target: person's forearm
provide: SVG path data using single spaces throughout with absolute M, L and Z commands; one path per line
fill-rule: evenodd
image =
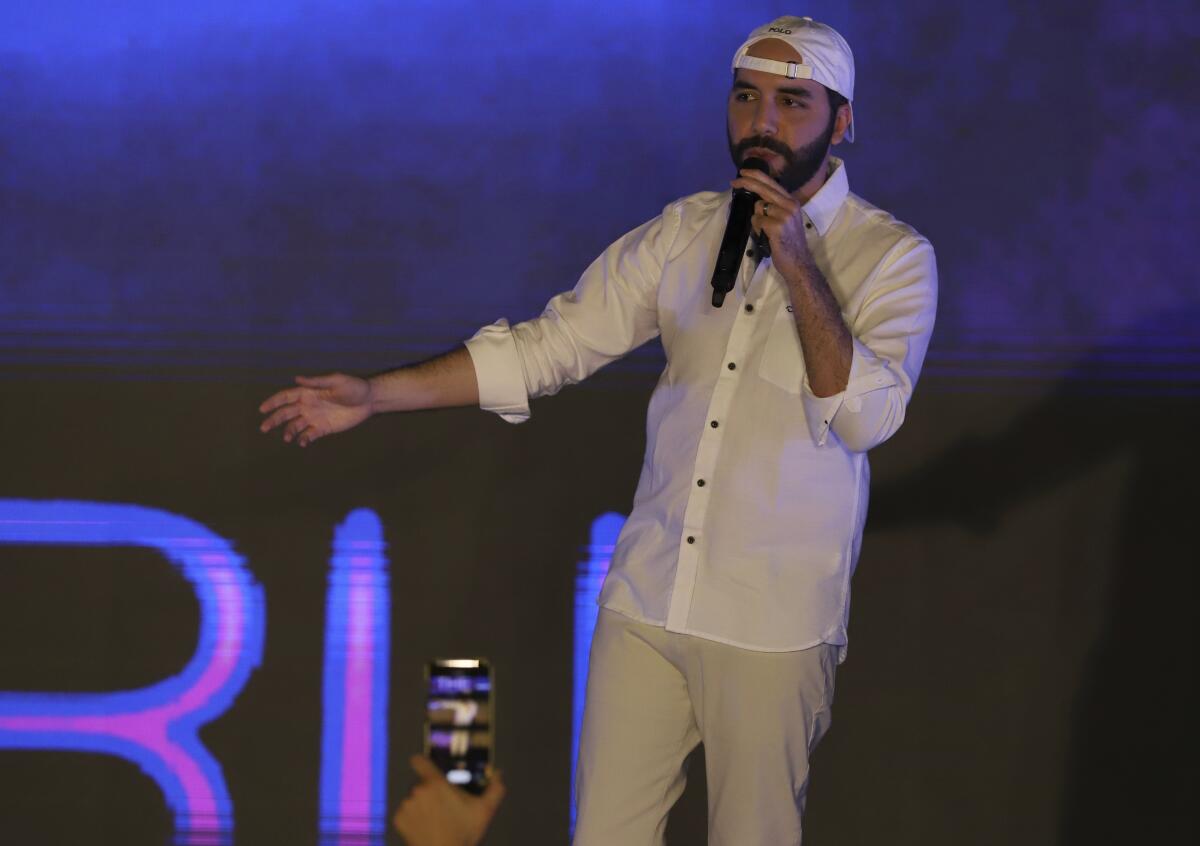
M 429 409 L 445 407 L 479 405 L 479 394 L 473 362 L 466 348 L 461 346 L 450 352 L 420 363 L 406 366 L 369 377 L 371 413 Z
M 810 388 L 815 395 L 821 397 L 834 395 L 844 390 L 848 381 L 853 352 L 852 337 L 842 318 L 840 307 L 823 275 L 813 262 L 808 262 L 794 280 L 787 280 Z

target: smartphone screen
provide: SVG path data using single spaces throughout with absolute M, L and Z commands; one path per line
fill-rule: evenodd
M 486 770 L 493 757 L 494 739 L 493 711 L 494 707 L 491 666 L 485 659 L 438 659 L 428 663 L 425 732 L 425 752 L 445 774 L 449 781 L 474 794 L 481 794 L 487 783 Z

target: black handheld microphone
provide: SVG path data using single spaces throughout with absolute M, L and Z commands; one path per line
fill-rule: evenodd
M 713 290 L 712 306 L 721 307 L 726 294 L 734 287 L 746 245 L 751 232 L 751 220 L 755 204 L 760 198 L 752 192 L 739 188 L 734 190 L 728 221 L 715 264 L 711 282 Z M 762 159 L 748 158 L 740 167 L 769 173 L 769 167 Z

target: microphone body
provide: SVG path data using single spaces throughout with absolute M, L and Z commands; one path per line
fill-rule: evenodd
M 751 221 L 755 203 L 761 198 L 755 193 L 740 188 L 734 190 L 728 222 L 718 253 L 711 281 L 713 292 L 712 303 L 714 307 L 721 307 L 726 294 L 734 287 L 745 249 L 751 233 Z M 768 173 L 769 169 L 765 162 L 757 158 L 749 158 L 742 164 L 742 168 Z

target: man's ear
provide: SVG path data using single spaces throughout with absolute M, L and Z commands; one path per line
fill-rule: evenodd
M 850 125 L 852 118 L 852 106 L 847 103 L 839 106 L 837 115 L 835 121 L 834 131 L 831 137 L 831 144 L 837 144 L 841 143 Z

